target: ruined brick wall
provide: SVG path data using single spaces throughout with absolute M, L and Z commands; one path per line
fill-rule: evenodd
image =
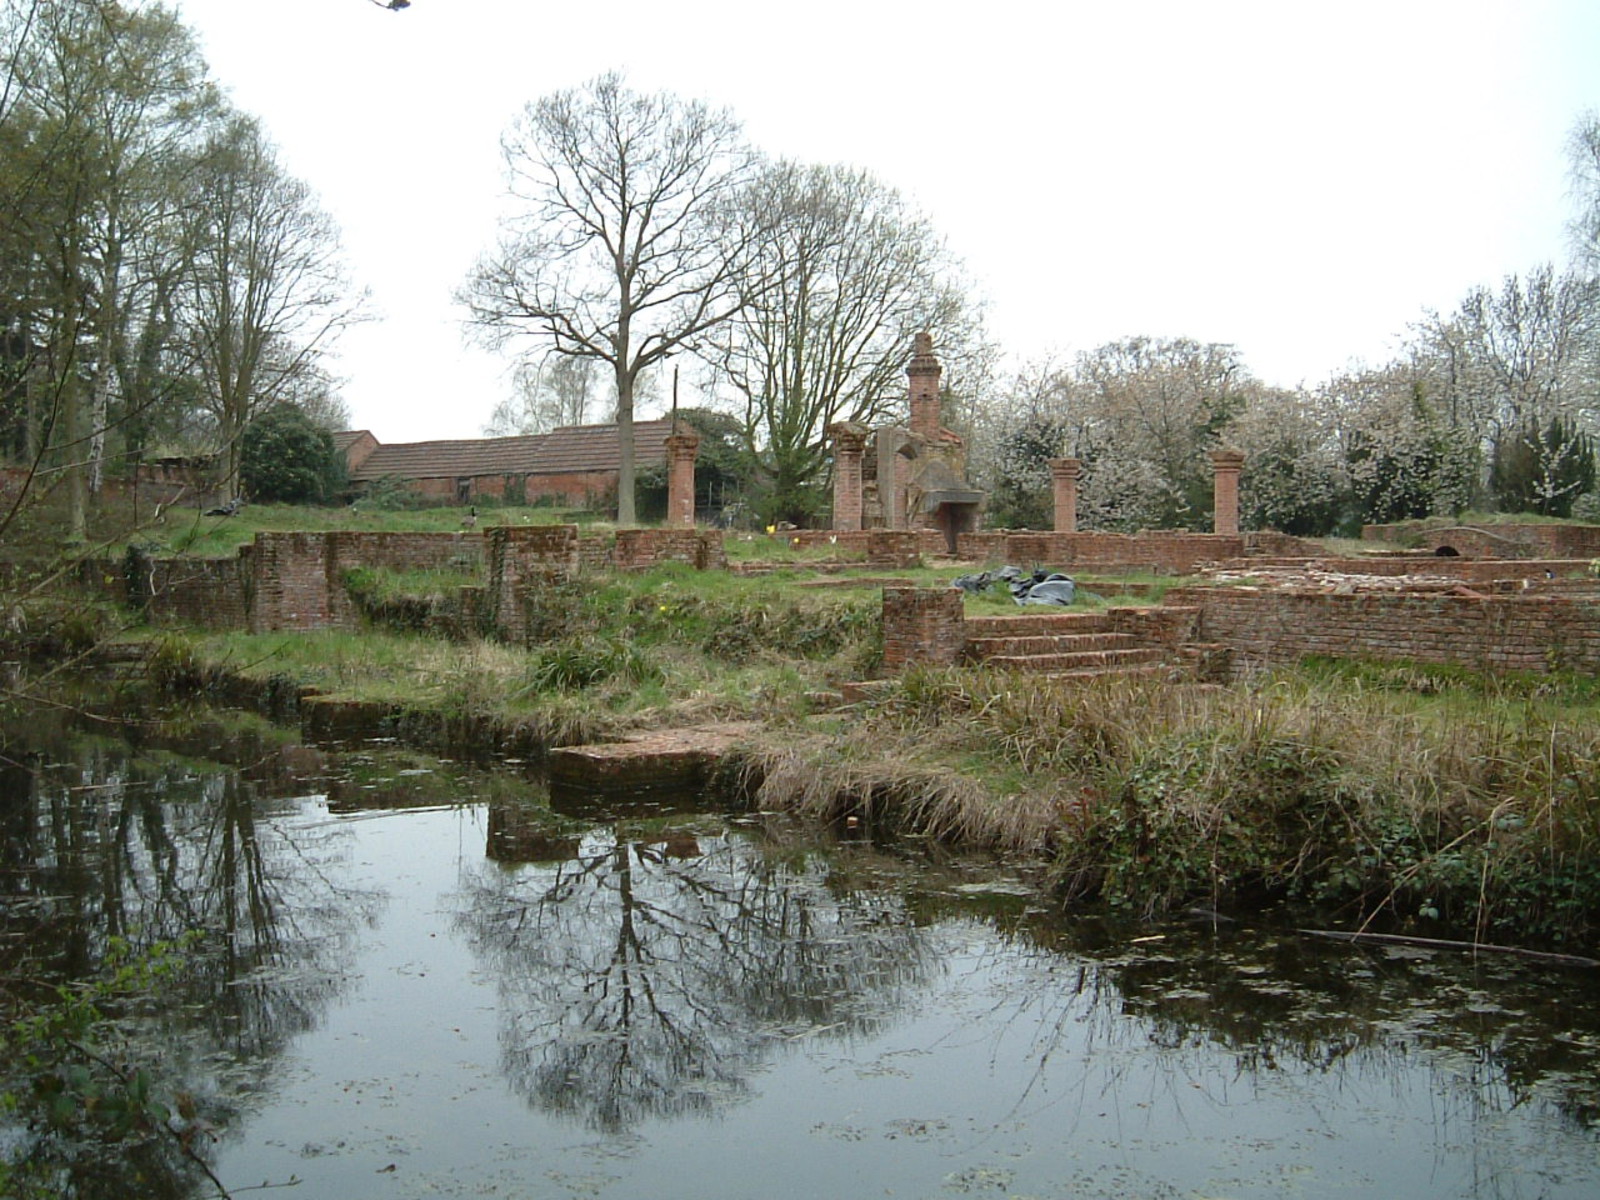
M 410 533 L 335 531 L 322 533 L 259 532 L 252 546 L 243 548 L 238 558 L 244 611 L 240 624 L 255 632 L 285 629 L 357 628 L 360 617 L 344 586 L 345 573 L 354 568 L 479 570 L 484 558 L 483 536 L 478 532 Z M 174 560 L 170 604 L 183 612 L 204 600 L 184 594 L 197 583 L 183 580 L 180 560 Z
M 522 596 L 527 588 L 547 581 L 568 579 L 577 574 L 581 567 L 579 534 L 575 525 L 493 527 L 487 534 L 488 554 L 480 627 L 496 630 L 505 640 L 520 643 L 526 638 L 526 614 Z
M 1142 531 L 1133 535 L 1110 533 L 1054 533 L 1019 531 L 999 531 L 958 535 L 958 557 L 991 565 L 1011 564 L 1024 568 L 1040 567 L 1065 571 L 1129 571 L 1180 574 L 1191 573 L 1200 566 L 1242 556 L 1246 550 L 1243 536 L 1155 531 Z
M 249 626 L 250 589 L 245 578 L 243 559 L 237 556 L 229 559 L 186 560 L 182 559 L 146 560 L 135 573 L 139 577 L 127 579 L 129 604 L 142 609 L 152 622 L 180 622 L 211 629 L 240 629 Z
M 333 627 L 337 621 L 331 589 L 329 543 L 327 533 L 260 533 L 242 556 L 248 574 L 251 599 L 248 628 L 253 633 L 290 629 L 313 629 Z
M 1534 557 L 1560 559 L 1592 559 L 1600 556 L 1600 526 L 1546 524 L 1432 527 L 1414 523 L 1363 526 L 1361 537 L 1365 540 L 1412 546 L 1429 553 L 1443 545 L 1449 545 L 1465 556 Z
M 1118 606 L 1105 610 L 1113 631 L 1136 637 L 1143 641 L 1174 648 L 1199 639 L 1201 611 L 1198 606 L 1172 603 L 1152 606 Z
M 1250 531 L 1244 535 L 1247 555 L 1261 554 L 1283 556 L 1309 556 L 1321 554 L 1324 549 L 1321 543 L 1272 530 Z
M 951 588 L 886 587 L 883 594 L 882 613 L 884 647 L 882 664 L 886 670 L 895 671 L 915 663 L 950 665 L 959 661 L 965 650 L 964 592 Z
M 578 553 L 580 568 L 586 571 L 597 571 L 610 570 L 614 564 L 616 539 L 613 533 L 585 534 L 580 537 Z
M 1293 662 L 1307 655 L 1411 660 L 1485 670 L 1549 671 L 1556 668 L 1592 671 L 1600 669 L 1600 609 L 1591 598 L 1529 594 L 1477 597 L 1444 594 L 1366 593 L 1341 595 L 1319 592 L 1195 587 L 1169 590 L 1166 602 L 1199 607 L 1199 640 L 1228 644 L 1240 664 Z
M 1556 579 L 1588 578 L 1589 559 L 1479 559 L 1418 554 L 1352 558 L 1255 556 L 1223 563 L 1226 568 L 1243 572 L 1281 567 L 1309 567 L 1316 570 L 1342 574 L 1386 577 L 1413 576 L 1460 580 L 1475 587 L 1508 586 L 1522 580 L 1541 582 L 1552 577 Z
M 663 562 L 682 562 L 702 570 L 727 568 L 727 561 L 721 530 L 671 529 L 629 529 L 617 531 L 613 554 L 613 564 L 616 570 L 629 571 L 645 570 Z
M 900 554 L 905 543 L 892 539 L 911 538 L 918 557 L 925 558 L 947 555 L 944 533 L 938 530 L 894 530 L 876 529 L 851 531 L 813 530 L 795 530 L 774 535 L 797 547 L 832 549 L 840 559 L 870 561 L 874 544 L 884 548 L 886 554 Z M 886 560 L 872 565 L 891 565 Z M 882 540 L 886 534 L 890 541 Z
M 883 530 L 871 530 L 866 533 L 866 563 L 871 566 L 898 568 L 915 568 L 921 565 L 921 534 L 917 531 Z

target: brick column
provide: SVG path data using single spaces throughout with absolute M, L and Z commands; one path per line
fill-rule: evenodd
M 884 587 L 882 609 L 884 650 L 882 663 L 886 670 L 899 671 L 914 663 L 949 665 L 959 662 L 965 650 L 964 593 L 954 588 Z
M 939 387 L 942 367 L 933 354 L 931 333 L 919 331 L 914 337 L 914 354 L 907 368 L 911 432 L 931 442 L 937 440 L 941 422 Z
M 694 528 L 695 477 L 694 468 L 700 438 L 692 432 L 678 431 L 665 439 L 668 462 L 668 491 L 666 525 L 673 528 Z
M 832 528 L 837 531 L 860 531 L 863 524 L 863 458 L 865 446 L 865 432 L 858 426 L 843 423 L 830 426 L 829 431 L 834 441 L 834 499 Z
M 1076 532 L 1076 516 L 1078 485 L 1081 473 L 1081 460 L 1074 458 L 1053 458 L 1048 461 L 1052 476 L 1054 495 L 1054 517 L 1053 528 L 1055 532 L 1064 533 Z
M 1244 453 L 1234 450 L 1214 450 L 1210 455 L 1214 471 L 1214 513 L 1213 532 L 1218 534 L 1237 535 L 1239 531 L 1239 478 L 1244 460 Z

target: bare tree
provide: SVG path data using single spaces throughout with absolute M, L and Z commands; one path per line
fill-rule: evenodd
M 213 141 L 203 159 L 192 211 L 196 223 L 194 263 L 185 297 L 186 315 L 206 408 L 211 414 L 226 463 L 226 487 L 238 487 L 239 437 L 252 416 L 275 402 L 291 399 L 300 379 L 313 369 L 335 335 L 359 316 L 363 297 L 352 295 L 342 273 L 337 233 L 330 219 L 315 205 L 308 187 L 284 173 L 254 120 L 240 117 L 229 123 Z
M 502 224 L 500 245 L 478 263 L 461 295 L 477 331 L 491 345 L 525 337 L 561 355 L 595 359 L 610 367 L 615 381 L 620 452 L 618 522 L 628 526 L 635 521 L 633 420 L 636 383 L 642 371 L 687 347 L 735 312 L 741 300 L 732 275 L 743 248 L 722 219 L 727 198 L 748 176 L 751 160 L 732 115 L 664 93 L 645 95 L 629 90 L 616 73 L 530 104 L 502 141 L 512 194 L 526 206 Z
M 736 217 L 751 251 L 742 259 L 739 277 L 744 302 L 735 316 L 710 334 L 705 355 L 739 399 L 750 450 L 759 452 L 769 476 L 768 516 L 797 519 L 803 491 L 826 466 L 826 428 L 837 420 L 872 422 L 904 402 L 904 375 L 915 331 L 931 331 L 951 380 L 957 381 L 986 359 L 978 308 L 967 300 L 958 266 L 930 225 L 893 190 L 862 170 L 779 162 L 767 165 L 741 197 Z
M 1600 275 L 1600 111 L 1590 110 L 1580 117 L 1569 136 L 1568 143 L 1571 183 L 1576 209 L 1569 227 L 1573 258 L 1576 269 L 1592 277 Z
M 590 417 L 596 402 L 597 375 L 600 365 L 596 358 L 553 355 L 526 359 L 518 365 L 514 378 L 516 395 L 497 404 L 483 432 L 492 437 L 545 432 L 556 427 L 585 424 Z

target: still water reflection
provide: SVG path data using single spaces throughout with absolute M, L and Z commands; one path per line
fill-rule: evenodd
M 217 1132 L 207 1160 L 230 1191 L 292 1182 L 293 1197 L 1140 1197 L 1283 1196 L 1592 1197 L 1600 1191 L 1600 1007 L 1591 975 L 1507 961 L 1309 943 L 1296 935 L 1183 925 L 1131 929 L 1053 919 L 995 868 L 806 837 L 774 820 L 713 816 L 556 824 L 541 815 L 538 784 L 393 753 L 329 756 L 264 739 L 242 744 L 213 730 L 178 748 L 61 738 L 13 759 L 0 781 L 0 970 L 92 976 L 115 936 L 144 944 L 203 929 L 193 960 L 151 1004 L 124 1015 L 127 1052 L 153 1051 L 168 1086 L 192 1094 Z M 215 1195 L 199 1171 L 159 1146 L 133 1157 L 84 1155 L 12 1124 L 0 1146 L 58 1162 L 83 1197 Z

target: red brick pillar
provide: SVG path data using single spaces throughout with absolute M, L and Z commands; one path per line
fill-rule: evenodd
M 1048 461 L 1052 476 L 1054 495 L 1054 517 L 1053 528 L 1055 532 L 1064 533 L 1076 532 L 1076 515 L 1079 479 L 1081 474 L 1081 460 L 1074 458 L 1053 458 Z
M 882 612 L 884 649 L 882 662 L 885 670 L 898 671 L 914 663 L 949 665 L 959 662 L 965 650 L 964 593 L 954 588 L 919 588 L 886 586 L 883 591 Z
M 1210 456 L 1214 471 L 1214 513 L 1213 532 L 1218 534 L 1237 535 L 1239 531 L 1239 478 L 1244 460 L 1243 452 L 1223 449 L 1212 452 Z
M 834 499 L 832 528 L 837 531 L 860 531 L 863 525 L 863 458 L 865 446 L 865 432 L 858 426 L 842 423 L 830 427 L 829 431 L 834 441 Z
M 921 332 L 914 335 L 914 354 L 907 368 L 911 432 L 931 442 L 937 439 L 941 422 L 939 383 L 943 368 L 933 354 L 931 333 Z
M 692 432 L 678 431 L 665 439 L 668 463 L 668 491 L 666 525 L 673 528 L 694 528 L 695 479 L 694 468 L 700 438 Z

